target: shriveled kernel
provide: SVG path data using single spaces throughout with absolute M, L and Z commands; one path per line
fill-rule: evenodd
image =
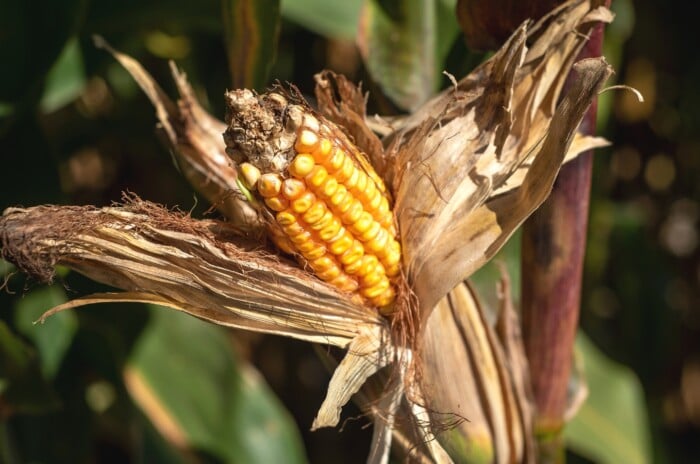
M 316 165 L 314 158 L 309 154 L 299 154 L 293 159 L 288 168 L 290 174 L 295 177 L 301 179 L 308 175 Z
M 301 180 L 295 179 L 290 178 L 283 181 L 281 192 L 286 198 L 290 200 L 294 200 L 301 196 L 306 190 L 306 185 Z
M 271 210 L 279 212 L 285 210 L 289 207 L 289 201 L 282 197 L 271 197 L 269 198 L 265 198 L 265 203 Z
M 283 232 L 288 235 L 291 236 L 297 235 L 301 233 L 305 230 L 299 223 L 295 222 L 294 222 L 287 225 L 281 226 Z
M 258 181 L 257 186 L 257 190 L 262 196 L 266 198 L 273 197 L 278 195 L 281 189 L 282 183 L 282 178 L 278 174 L 270 173 L 266 173 L 261 176 Z
M 260 170 L 256 167 L 249 163 L 243 163 L 239 165 L 239 171 L 244 184 L 248 189 L 255 189 L 257 182 L 261 176 Z
M 307 191 L 301 196 L 295 200 L 291 202 L 291 207 L 294 212 L 301 214 L 307 211 L 316 201 L 316 197 L 312 193 Z

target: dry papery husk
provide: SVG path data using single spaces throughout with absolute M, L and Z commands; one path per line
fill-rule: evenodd
M 462 282 L 496 253 L 517 227 L 546 198 L 561 164 L 588 149 L 605 144 L 605 140 L 576 134 L 576 127 L 612 71 L 602 58 L 573 63 L 593 23 L 612 19 L 608 10 L 589 1 L 569 1 L 534 25 L 524 24 L 492 58 L 410 116 L 386 124 L 365 115 L 365 95 L 345 79 L 328 72 L 316 76 L 319 112 L 339 124 L 367 155 L 392 190 L 403 248 L 408 290 L 415 296 L 418 325 L 406 344 L 405 335 L 370 308 L 359 305 L 264 246 L 260 240 L 263 222 L 238 188 L 235 164 L 227 158 L 221 134 L 226 126 L 201 108 L 183 74 L 171 66 L 180 97 L 175 104 L 135 60 L 109 49 L 153 101 L 161 134 L 190 183 L 230 220 L 196 220 L 130 196 L 121 205 L 105 208 L 49 206 L 7 209 L 0 221 L 3 256 L 42 281 L 50 280 L 58 263 L 125 292 L 100 294 L 74 300 L 47 313 L 99 302 L 130 301 L 160 304 L 221 325 L 286 336 L 347 349 L 347 354 L 337 366 L 313 428 L 337 425 L 341 408 L 378 371 L 391 363 L 394 367 L 379 373 L 360 396 L 375 419 L 375 434 L 369 462 L 386 463 L 393 436 L 406 454 L 418 460 L 488 462 L 520 462 L 532 460 L 531 409 L 527 395 L 526 363 L 517 334 L 518 321 L 512 309 L 501 309 L 498 331 L 490 327 L 473 292 Z M 561 98 L 564 81 L 573 67 L 574 77 Z M 369 127 L 381 129 L 382 140 Z M 97 45 L 110 48 L 98 37 Z

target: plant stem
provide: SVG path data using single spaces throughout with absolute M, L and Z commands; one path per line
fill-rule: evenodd
M 537 412 L 535 426 L 539 449 L 539 462 L 561 462 L 565 461 L 564 444 L 561 434 L 567 406 L 567 389 L 571 368 L 574 342 L 578 323 L 583 263 L 585 249 L 592 167 L 592 152 L 588 152 L 562 168 L 549 198 L 530 218 L 523 227 L 522 244 L 522 312 L 524 341 L 530 368 L 535 404 Z M 591 37 L 578 58 L 601 56 L 603 29 L 602 24 L 593 28 Z M 592 134 L 595 130 L 597 107 L 595 102 L 589 110 L 580 128 L 583 133 Z

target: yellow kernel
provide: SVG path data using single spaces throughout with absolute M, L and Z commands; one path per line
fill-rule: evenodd
M 281 191 L 282 195 L 288 199 L 293 200 L 299 197 L 306 191 L 305 183 L 297 179 L 290 178 L 283 181 Z
M 375 270 L 380 264 L 376 256 L 372 255 L 362 255 L 362 265 L 358 272 L 359 275 L 362 276 L 366 275 Z
M 309 259 L 313 259 L 322 256 L 326 253 L 326 249 L 324 245 L 313 241 L 314 240 L 298 244 L 297 243 L 297 248 L 303 255 Z
M 351 157 L 347 156 L 345 159 L 341 168 L 335 175 L 338 182 L 344 182 L 351 177 L 353 172 L 356 168 L 354 163 Z
M 397 276 L 400 272 L 400 264 L 396 263 L 398 264 L 394 264 L 387 267 L 386 268 L 385 272 L 388 277 L 392 277 Z
M 365 244 L 366 248 L 376 254 L 380 259 L 384 257 L 388 252 L 387 244 L 389 239 L 389 233 L 381 227 L 377 235 Z
M 344 186 L 339 185 L 335 192 L 331 197 L 329 201 L 332 205 L 338 207 L 341 211 L 345 211 L 339 208 L 343 205 L 348 201 L 352 199 L 352 198 L 348 193 Z M 349 205 L 349 203 L 346 207 L 346 210 Z
M 312 193 L 307 191 L 298 198 L 291 203 L 291 207 L 294 212 L 301 214 L 307 211 L 316 201 L 316 197 Z
M 324 271 L 316 271 L 316 275 L 321 279 L 327 282 L 340 276 L 342 271 L 339 266 L 334 264 L 334 266 Z
M 362 173 L 360 169 L 354 168 L 349 178 L 344 182 L 343 183 L 346 187 L 348 190 L 352 190 L 357 184 L 359 178 Z
M 346 233 L 342 235 L 336 240 L 329 245 L 329 250 L 332 254 L 337 255 L 341 255 L 351 247 L 354 241 L 351 235 L 346 231 Z
M 307 231 L 304 231 L 296 235 L 292 236 L 289 237 L 289 240 L 296 245 L 304 243 L 309 241 L 313 238 L 311 233 Z
M 258 181 L 257 186 L 258 191 L 263 197 L 267 198 L 277 196 L 279 193 L 282 185 L 282 181 L 281 177 L 277 174 L 271 173 L 267 173 L 262 175 Z
M 388 246 L 389 250 L 384 261 L 389 265 L 399 264 L 401 257 L 401 253 L 400 244 L 395 240 L 391 240 Z
M 318 193 L 324 198 L 328 199 L 332 197 L 337 190 L 339 186 L 338 181 L 332 177 L 328 177 L 321 186 Z
M 377 236 L 381 229 L 381 225 L 377 222 L 373 220 L 369 228 L 358 237 L 361 241 L 366 242 L 371 240 Z
M 350 248 L 344 253 L 340 255 L 338 259 L 342 264 L 347 265 L 354 263 L 359 260 L 360 261 L 364 254 L 364 249 L 362 245 L 358 240 L 354 240 Z M 349 272 L 347 268 L 345 272 Z
M 312 151 L 312 155 L 317 163 L 323 163 L 329 156 L 331 152 L 332 146 L 331 142 L 327 139 L 323 138 L 319 143 L 315 150 Z
M 272 197 L 264 199 L 265 203 L 268 207 L 274 211 L 281 211 L 286 210 L 289 206 L 288 200 L 282 197 Z
M 303 214 L 302 218 L 307 224 L 312 225 L 316 224 L 320 220 L 324 217 L 324 214 L 328 211 L 323 202 L 317 201 Z
M 317 165 L 313 169 L 309 171 L 308 175 L 306 176 L 306 180 L 308 184 L 314 187 L 318 187 L 321 186 L 328 176 L 328 172 L 326 170 L 323 166 Z
M 367 203 L 378 194 L 377 190 L 376 185 L 372 179 L 368 177 L 367 179 L 366 186 L 360 193 L 361 198 Z
M 352 199 L 346 211 L 341 214 L 341 219 L 344 224 L 349 225 L 356 223 L 362 215 L 364 211 L 362 205 L 359 200 Z
M 334 216 L 332 212 L 327 209 L 324 205 L 324 212 L 320 219 L 314 223 L 309 225 L 310 228 L 314 230 L 319 230 L 325 227 L 333 220 Z M 320 201 L 318 204 L 323 205 Z
M 296 216 L 290 212 L 288 211 L 282 211 L 277 214 L 276 217 L 277 222 L 282 226 L 287 226 L 293 224 L 297 222 Z
M 350 230 L 355 234 L 362 234 L 370 229 L 370 228 L 375 221 L 371 215 L 371 214 L 363 210 L 358 219 L 350 226 Z
M 290 236 L 294 236 L 304 232 L 305 229 L 299 224 L 299 223 L 295 222 L 290 224 L 282 226 L 282 231 L 286 234 Z M 278 214 L 282 214 L 284 213 L 280 213 Z
M 328 172 L 333 173 L 337 171 L 342 167 L 344 162 L 346 158 L 346 154 L 341 149 L 337 148 L 332 155 L 322 164 L 327 168 Z
M 304 153 L 296 156 L 289 165 L 288 170 L 291 175 L 295 177 L 300 179 L 306 176 L 311 172 L 315 165 L 315 161 L 313 157 L 309 154 Z
M 352 190 L 353 192 L 357 192 L 359 196 L 367 187 L 367 185 L 369 180 L 367 175 L 362 171 L 358 170 L 358 176 L 357 183 L 353 189 Z
M 334 279 L 327 282 L 342 291 L 347 292 L 352 292 L 357 290 L 358 286 L 357 282 L 349 276 L 341 274 L 341 275 Z
M 360 289 L 360 293 L 364 296 L 371 299 L 377 297 L 385 292 L 390 286 L 390 282 L 386 279 L 382 279 L 379 283 L 371 287 L 363 288 Z
M 375 218 L 380 219 L 384 219 L 379 210 L 380 203 L 383 197 L 381 193 L 376 190 L 373 196 L 368 198 L 367 204 L 368 210 L 374 213 Z
M 318 272 L 322 272 L 336 266 L 335 262 L 330 256 L 323 256 L 313 260 L 309 261 L 309 264 L 314 271 Z
M 295 145 L 295 150 L 299 153 L 308 153 L 313 152 L 317 148 L 319 140 L 317 134 L 309 130 L 302 130 L 297 139 Z
M 245 186 L 250 189 L 254 189 L 258 180 L 260 179 L 261 173 L 259 169 L 253 165 L 249 163 L 243 163 L 239 165 L 239 172 Z
M 361 277 L 361 287 L 371 287 L 379 283 L 381 280 L 386 278 L 385 270 L 380 264 L 371 272 Z
M 337 235 L 341 231 L 342 227 L 341 223 L 334 217 L 332 221 L 325 227 L 318 232 L 321 240 L 325 242 L 329 241 Z
M 387 306 L 391 304 L 394 300 L 396 295 L 395 291 L 391 285 L 383 293 L 373 298 L 372 301 L 378 307 L 382 308 L 382 314 L 388 314 L 392 312 L 393 308 Z

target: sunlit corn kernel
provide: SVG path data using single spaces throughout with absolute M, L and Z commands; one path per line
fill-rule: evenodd
M 307 191 L 301 196 L 295 200 L 291 202 L 291 209 L 298 214 L 302 214 L 308 210 L 316 201 L 316 197 L 312 193 Z
M 395 240 L 391 240 L 389 244 L 389 251 L 387 254 L 385 261 L 391 265 L 399 263 L 401 258 L 401 248 L 399 243 Z
M 361 198 L 368 203 L 376 196 L 379 196 L 379 193 L 374 182 L 368 175 L 367 179 L 366 186 L 360 193 Z
M 375 254 L 381 259 L 387 255 L 389 251 L 387 246 L 390 237 L 388 232 L 384 229 L 380 227 L 380 229 L 375 237 L 370 240 L 366 242 L 365 247 L 371 251 Z
M 360 193 L 366 189 L 369 180 L 367 175 L 364 172 L 360 171 L 359 172 L 356 186 L 352 189 L 353 192 L 357 192 Z
M 371 299 L 377 297 L 385 292 L 390 286 L 390 282 L 387 278 L 383 279 L 377 284 L 371 287 L 361 288 L 360 293 L 364 296 Z
M 384 269 L 381 265 L 376 267 L 373 271 L 361 277 L 361 287 L 371 287 L 379 283 L 381 280 L 386 278 Z
M 353 199 L 343 185 L 338 185 L 338 187 L 334 193 L 329 200 L 330 204 L 336 207 L 340 207 L 344 205 L 347 201 Z M 350 206 L 348 204 L 345 209 Z
M 278 195 L 281 189 L 282 183 L 282 178 L 278 174 L 270 173 L 266 173 L 261 176 L 258 181 L 257 186 L 257 190 L 262 196 L 266 198 L 273 197 Z
M 281 192 L 283 196 L 290 200 L 294 200 L 301 196 L 306 190 L 306 186 L 304 182 L 297 179 L 290 178 L 283 181 Z
M 318 277 L 324 281 L 328 281 L 336 278 L 340 276 L 342 272 L 339 266 L 335 265 L 334 266 L 324 271 L 316 271 Z
M 281 226 L 282 231 L 287 235 L 292 236 L 297 235 L 301 233 L 305 230 L 298 222 L 295 222 L 287 225 Z
M 349 249 L 344 253 L 340 255 L 338 259 L 342 264 L 347 265 L 355 262 L 359 260 L 363 257 L 364 253 L 364 249 L 362 245 L 359 241 L 355 240 Z M 346 268 L 347 273 L 348 272 Z
M 324 255 L 324 256 L 309 261 L 309 264 L 314 271 L 318 272 L 322 272 L 327 270 L 335 266 L 336 266 L 335 260 L 328 256 Z
M 341 255 L 351 247 L 354 241 L 351 235 L 346 231 L 346 233 L 340 236 L 336 241 L 332 242 L 329 246 L 329 250 L 332 254 L 337 255 Z
M 351 177 L 353 172 L 357 169 L 354 163 L 350 157 L 346 157 L 344 161 L 342 166 L 335 174 L 337 181 L 342 183 L 346 181 Z
M 304 243 L 297 244 L 297 248 L 306 258 L 313 259 L 322 256 L 326 253 L 326 247 L 323 245 L 312 240 Z
M 312 151 L 312 155 L 317 163 L 323 164 L 327 160 L 331 153 L 332 148 L 332 144 L 329 140 L 324 138 L 318 144 L 316 148 Z
M 256 167 L 249 163 L 243 163 L 239 165 L 239 172 L 241 176 L 242 180 L 244 184 L 247 188 L 252 190 L 256 188 L 256 184 L 261 176 L 260 170 Z
M 298 136 L 295 145 L 295 150 L 299 153 L 310 153 L 314 151 L 318 146 L 319 141 L 318 137 L 314 131 L 308 130 L 302 130 Z
M 321 186 L 328 177 L 328 173 L 324 167 L 317 164 L 308 174 L 305 179 L 310 186 L 317 188 Z
M 351 225 L 357 223 L 362 216 L 364 212 L 361 202 L 359 200 L 353 199 L 350 203 L 348 209 L 342 213 L 341 218 L 342 222 L 347 225 Z
M 277 214 L 276 217 L 277 222 L 282 226 L 286 226 L 297 223 L 297 219 L 295 215 L 288 211 L 282 211 Z
M 393 308 L 387 308 L 394 300 L 396 296 L 395 290 L 390 285 L 383 293 L 373 298 L 372 301 L 374 304 L 382 309 L 382 313 L 385 314 L 391 313 Z
M 350 225 L 350 229 L 353 234 L 362 234 L 368 230 L 369 230 L 373 223 L 375 222 L 373 217 L 367 211 L 362 211 L 359 217 L 354 223 Z
M 385 218 L 379 209 L 383 198 L 383 196 L 377 191 L 375 195 L 371 198 L 369 200 L 367 204 L 368 209 L 372 212 L 374 217 L 378 220 L 383 220 Z
M 381 229 L 381 225 L 376 221 L 372 221 L 369 228 L 358 237 L 361 241 L 366 242 L 371 240 L 375 238 L 379 233 Z
M 292 236 L 289 237 L 289 240 L 296 245 L 307 242 L 313 238 L 313 237 L 311 233 L 307 231 L 304 231 L 296 235 Z
M 393 277 L 399 275 L 400 271 L 400 266 L 398 263 L 386 267 L 385 270 L 387 276 L 389 277 Z
M 324 206 L 324 212 L 320 219 L 314 223 L 310 224 L 309 223 L 309 227 L 314 230 L 319 230 L 325 227 L 333 221 L 334 217 L 333 213 Z
M 352 190 L 353 189 L 357 186 L 358 180 L 361 174 L 362 174 L 361 170 L 357 169 L 353 169 L 353 170 L 349 178 L 343 182 L 343 183 L 348 190 Z
M 328 177 L 323 183 L 320 188 L 318 194 L 323 197 L 327 199 L 331 198 L 338 189 L 339 185 L 337 180 L 332 177 Z
M 323 163 L 329 173 L 334 173 L 342 167 L 344 162 L 346 158 L 346 154 L 339 148 L 337 148 L 328 159 L 328 160 Z
M 376 256 L 366 254 L 362 256 L 362 265 L 358 272 L 358 276 L 364 276 L 374 271 L 380 264 Z
M 319 238 L 324 241 L 328 241 L 336 236 L 341 230 L 342 226 L 339 220 L 333 217 L 333 220 L 325 227 L 318 232 Z
M 289 165 L 288 170 L 291 175 L 299 179 L 303 178 L 310 173 L 316 164 L 314 158 L 309 154 L 304 153 L 296 156 Z
M 279 212 L 286 210 L 289 206 L 289 201 L 282 197 L 279 196 L 275 197 L 265 198 L 265 203 L 268 207 L 274 211 Z
M 313 225 L 323 218 L 324 214 L 328 211 L 324 203 L 317 201 L 303 214 L 302 218 L 308 225 Z
M 352 292 L 358 290 L 358 285 L 356 281 L 350 277 L 345 275 L 341 275 L 334 279 L 328 282 L 330 284 L 342 291 L 347 292 Z

